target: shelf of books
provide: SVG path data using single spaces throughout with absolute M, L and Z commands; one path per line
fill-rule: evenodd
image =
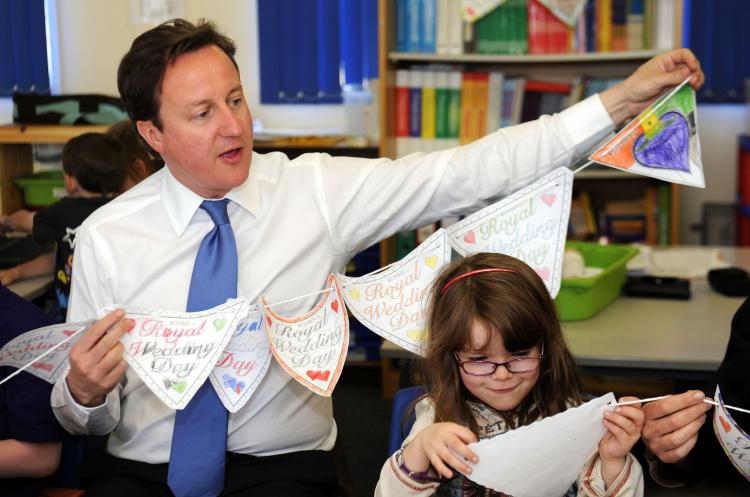
M 617 83 L 654 55 L 677 46 L 681 36 L 682 0 L 587 0 L 569 25 L 554 15 L 543 0 L 507 0 L 473 23 L 463 20 L 460 0 L 380 0 L 379 10 L 380 88 L 380 155 L 391 157 L 446 148 L 469 142 L 499 128 L 535 119 L 540 115 L 553 113 Z M 579 238 L 613 235 L 613 239 L 663 243 L 676 243 L 678 187 L 649 180 L 645 183 L 629 179 L 631 198 L 621 198 L 622 203 L 640 199 L 643 218 L 626 220 L 624 210 L 636 210 L 635 205 L 609 204 L 597 192 L 631 175 L 613 171 L 587 171 L 576 176 L 579 189 L 595 189 L 589 199 L 593 222 L 579 225 L 571 236 Z M 431 227 L 425 227 L 424 233 L 408 233 L 386 243 L 381 249 L 381 259 L 384 264 L 404 254 L 424 236 L 428 236 Z

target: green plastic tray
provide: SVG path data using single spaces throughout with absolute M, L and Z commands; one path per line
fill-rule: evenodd
M 626 263 L 638 253 L 638 248 L 625 245 L 602 245 L 595 243 L 567 241 L 566 248 L 577 249 L 582 254 L 586 266 L 603 268 L 602 272 L 598 275 L 586 278 L 562 278 L 560 290 L 555 300 L 559 315 L 561 321 L 583 320 L 592 317 L 603 309 L 618 297 L 626 280 Z
M 33 174 L 33 175 L 16 178 L 14 181 L 17 186 L 23 190 L 24 202 L 27 207 L 41 207 L 50 205 L 56 202 L 66 195 L 62 171 L 46 171 Z

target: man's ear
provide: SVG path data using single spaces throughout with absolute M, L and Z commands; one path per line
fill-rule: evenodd
M 160 154 L 163 152 L 162 133 L 151 120 L 147 121 L 137 121 L 136 126 L 138 131 L 141 136 L 149 145 L 153 150 Z
M 78 193 L 80 186 L 77 181 L 73 176 L 66 173 L 63 173 L 64 184 L 67 195 L 73 197 Z

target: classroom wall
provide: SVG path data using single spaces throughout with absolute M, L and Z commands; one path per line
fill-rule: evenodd
M 131 5 L 139 3 L 131 0 L 57 0 L 60 71 L 60 89 L 62 93 L 100 93 L 117 95 L 116 73 L 120 58 L 128 50 L 133 39 L 139 34 L 153 26 L 133 23 L 131 19 Z M 245 0 L 176 0 L 182 8 L 183 17 L 193 21 L 202 18 L 212 19 L 224 33 L 235 40 L 237 47 L 236 59 L 240 68 L 242 82 L 254 118 L 260 119 L 266 128 L 325 129 L 336 129 L 343 130 L 345 121 L 344 109 L 340 106 L 327 105 L 283 106 L 259 105 L 258 60 L 256 20 L 256 2 Z
M 131 0 L 57 0 L 61 93 L 100 93 L 116 95 L 116 71 L 121 57 L 128 49 L 134 37 L 152 26 L 132 23 L 131 16 Z M 193 20 L 203 17 L 211 19 L 229 36 L 236 41 L 238 49 L 236 56 L 245 90 L 254 118 L 261 120 L 266 128 L 344 129 L 345 123 L 344 109 L 340 106 L 264 106 L 259 103 L 257 38 L 256 23 L 256 2 L 248 0 L 215 0 L 208 2 L 201 0 L 180 0 L 184 17 Z M 700 235 L 690 230 L 690 226 L 700 222 L 703 202 L 732 202 L 735 197 L 735 182 L 737 155 L 736 135 L 750 132 L 747 105 L 701 105 L 698 110 L 699 128 L 707 186 L 705 190 L 682 187 L 680 243 L 699 243 Z

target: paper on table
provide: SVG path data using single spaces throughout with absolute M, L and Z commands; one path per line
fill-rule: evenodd
M 640 246 L 641 250 L 638 257 L 634 258 L 627 266 L 628 271 L 638 271 L 649 275 L 661 277 L 700 278 L 705 278 L 711 269 L 728 267 L 729 265 L 722 257 L 718 249 L 702 247 L 693 247 L 662 249 L 651 249 L 650 247 Z
M 577 479 L 584 465 L 597 449 L 597 444 L 606 431 L 602 420 L 607 404 L 615 401 L 614 395 L 609 393 L 575 408 L 492 438 L 468 445 L 479 457 L 480 462 L 475 465 L 469 478 L 483 486 L 517 497 L 558 497 L 564 494 Z

